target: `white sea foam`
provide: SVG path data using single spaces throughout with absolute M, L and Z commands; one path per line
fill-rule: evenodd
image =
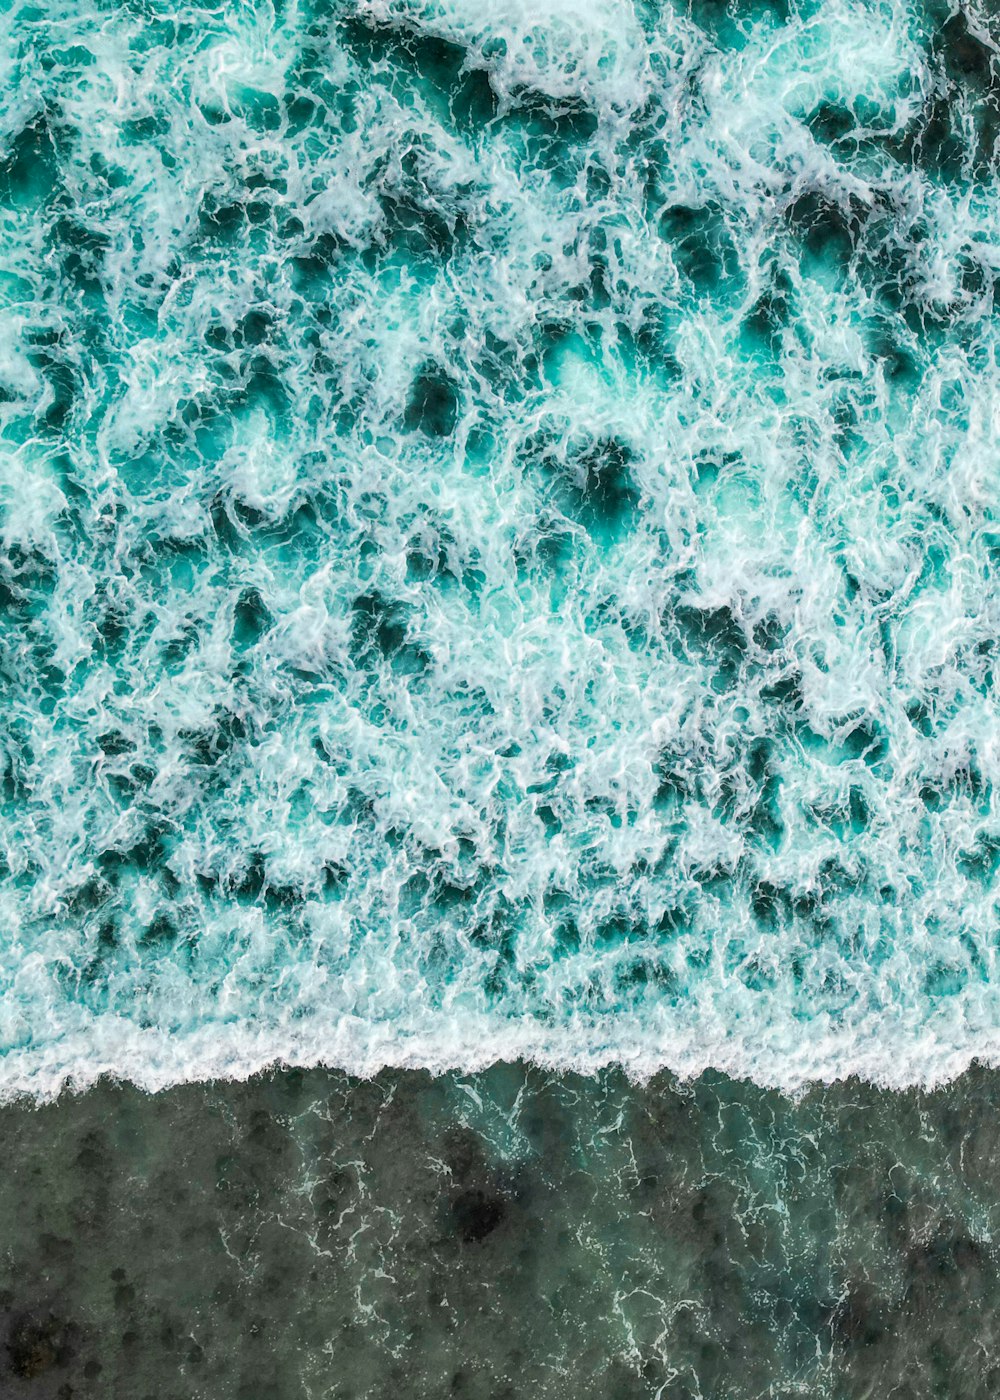
M 111 1072 L 153 1087 L 186 1078 L 250 1073 L 269 1062 L 470 1067 L 508 1056 L 586 1070 L 619 1060 L 637 1075 L 714 1067 L 786 1088 L 857 1073 L 886 1083 L 935 1082 L 996 1051 L 1000 741 L 995 720 L 998 374 L 993 294 L 1000 238 L 981 16 L 935 23 L 915 4 L 762 6 L 743 14 L 642 4 L 409 3 L 258 11 L 16 5 L 3 16 L 0 196 L 0 571 L 2 711 L 0 1093 L 49 1093 Z
M 500 1061 L 533 1063 L 552 1072 L 589 1075 L 618 1066 L 641 1083 L 667 1070 L 684 1079 L 712 1070 L 798 1095 L 814 1084 L 857 1078 L 888 1088 L 935 1087 L 957 1077 L 974 1063 L 1000 1067 L 1000 1036 L 988 1011 L 979 1025 L 925 1024 L 918 1027 L 901 1017 L 878 1024 L 871 1020 L 851 1038 L 820 1024 L 804 1032 L 800 1024 L 760 1041 L 718 1023 L 720 1018 L 707 1014 L 696 1025 L 670 1026 L 662 1015 L 644 1023 L 630 1017 L 564 1026 L 556 1033 L 528 1018 L 501 1021 L 487 1016 L 462 1020 L 424 1015 L 421 1023 L 402 1019 L 379 1023 L 348 1016 L 316 1023 L 290 1021 L 281 1027 L 256 1025 L 252 1016 L 207 1025 L 187 1033 L 139 1027 L 124 1018 L 106 1017 L 68 1031 L 61 1026 L 52 1040 L 37 1048 L 16 1051 L 5 1060 L 0 1103 L 26 1095 L 47 1102 L 66 1090 L 82 1092 L 102 1078 L 127 1080 L 152 1093 L 186 1082 L 245 1079 L 272 1068 L 334 1068 L 366 1079 L 387 1068 L 473 1073 Z

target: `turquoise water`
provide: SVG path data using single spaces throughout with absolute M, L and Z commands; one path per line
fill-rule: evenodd
M 986 11 L 917 4 L 644 4 L 558 0 L 541 12 L 514 1 L 188 6 L 58 3 L 5 6 L 0 81 L 0 502 L 2 1092 L 45 1095 L 113 1071 L 149 1088 L 282 1062 L 475 1068 L 502 1057 L 579 1070 L 620 1062 L 637 1075 L 713 1067 L 786 1088 L 854 1073 L 887 1083 L 935 1082 L 999 1051 L 995 690 L 998 370 L 994 287 L 998 271 L 996 24 Z

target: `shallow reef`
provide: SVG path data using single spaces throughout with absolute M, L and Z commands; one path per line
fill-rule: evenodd
M 766 1397 L 986 1400 L 1000 1389 L 1000 1159 L 995 1149 L 1000 1093 L 997 1075 L 975 1069 L 943 1091 L 892 1093 L 855 1082 L 812 1090 L 799 1100 L 712 1074 L 684 1085 L 665 1075 L 639 1088 L 614 1071 L 593 1077 L 547 1075 L 529 1066 L 499 1066 L 473 1077 L 385 1072 L 368 1082 L 325 1071 L 285 1071 L 243 1083 L 181 1086 L 157 1096 L 110 1084 L 38 1109 L 26 1103 L 0 1110 L 5 1176 L 0 1198 L 0 1392 L 6 1400 L 380 1400 L 384 1397 L 572 1400 L 757 1400 Z

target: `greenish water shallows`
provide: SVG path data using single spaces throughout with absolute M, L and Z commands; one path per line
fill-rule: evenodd
M 45 1095 L 111 1071 L 151 1087 L 285 1063 L 475 1069 L 501 1057 L 585 1070 L 620 1062 L 639 1075 L 711 1067 L 787 1088 L 851 1073 L 893 1084 L 936 1082 L 1000 1051 L 995 579 L 1000 558 L 996 280 L 1000 270 L 998 27 L 990 10 L 915 3 L 632 4 L 624 0 L 420 0 L 173 7 L 150 0 L 4 5 L 0 46 L 0 1092 Z
M 0 1392 L 6 1400 L 648 1400 L 883 1400 L 992 1400 L 1000 1390 L 1000 1168 L 996 1148 L 1000 1085 L 994 1072 L 971 1071 L 946 1090 L 896 1093 L 853 1082 L 813 1090 L 801 1101 L 712 1074 L 685 1086 L 664 1075 L 639 1090 L 615 1070 L 587 1078 L 503 1065 L 467 1078 L 387 1070 L 368 1083 L 318 1069 L 223 1085 L 184 1085 L 157 1095 L 107 1085 L 38 1109 L 21 1104 L 0 1110 L 4 1181 L 0 1197 Z

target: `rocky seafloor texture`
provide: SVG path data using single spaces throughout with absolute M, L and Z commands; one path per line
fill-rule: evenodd
M 613 1071 L 588 1079 L 505 1065 L 468 1078 L 388 1071 L 368 1082 L 322 1071 L 289 1071 L 239 1084 L 181 1086 L 157 1096 L 110 1084 L 38 1109 L 25 1104 L 0 1110 L 0 1394 L 6 1400 L 495 1400 L 756 1400 L 801 1396 L 813 1400 L 987 1400 L 1000 1392 L 1000 1085 L 995 1074 L 974 1070 L 945 1090 L 896 1094 L 854 1082 L 809 1092 L 800 1102 L 713 1074 L 686 1086 L 664 1076 L 639 1089 Z

